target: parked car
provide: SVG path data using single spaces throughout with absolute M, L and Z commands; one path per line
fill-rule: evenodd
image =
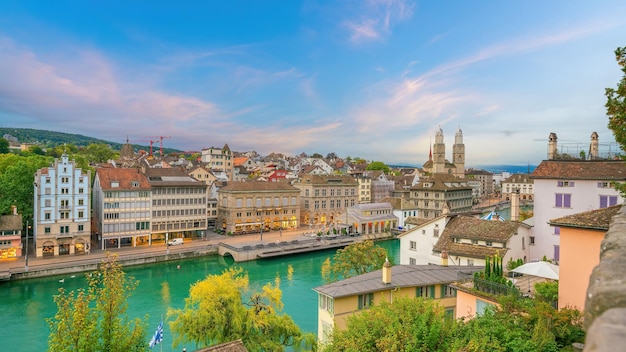
M 175 238 L 167 242 L 169 246 L 182 245 L 184 243 L 183 238 Z

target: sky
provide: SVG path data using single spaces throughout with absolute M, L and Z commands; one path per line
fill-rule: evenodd
M 256 151 L 262 155 L 274 152 L 290 155 L 319 153 L 406 165 L 421 165 L 426 162 L 436 130 L 443 129 L 447 156 L 450 161 L 454 134 L 460 127 L 463 131 L 467 165 L 535 165 L 547 157 L 548 134 L 556 132 L 560 148 L 588 149 L 591 133 L 597 131 L 602 146 L 617 149 L 607 123 L 604 88 L 616 86 L 622 74 L 615 60 L 614 49 L 626 45 L 626 1 L 410 1 L 406 0 L 285 1 L 75 1 L 1 0 L 0 5 L 0 126 L 74 133 L 120 143 L 146 144 L 164 135 L 163 146 L 192 152 L 228 144 L 232 151 Z

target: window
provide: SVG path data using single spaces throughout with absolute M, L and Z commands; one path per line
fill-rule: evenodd
M 358 298 L 358 309 L 360 310 L 366 308 L 367 308 L 373 305 L 374 294 L 373 293 L 369 293 L 367 294 L 359 295 Z
M 432 286 L 424 286 L 416 287 L 416 297 L 429 298 L 435 298 L 435 286 L 430 285 Z
M 139 187 L 139 182 L 137 181 L 131 181 L 131 187 Z M 83 192 L 78 192 L 81 193 Z
M 52 200 L 48 199 L 46 200 L 45 201 L 45 207 L 50 207 L 51 205 L 51 201 Z
M 472 240 L 472 244 L 477 245 L 478 244 L 478 240 L 474 239 Z
M 319 306 L 319 308 L 327 311 L 331 314 L 335 313 L 334 312 L 334 299 L 328 296 L 324 295 L 320 293 L 318 296 Z
M 84 213 L 83 211 L 79 211 L 78 214 L 78 218 L 82 218 L 84 217 Z
M 534 245 L 535 243 L 535 237 L 533 236 L 529 236 L 529 245 Z
M 44 230 L 45 233 L 47 234 L 51 233 L 51 228 L 49 227 L 45 227 Z
M 416 265 L 416 259 L 414 258 L 409 258 L 409 264 L 412 265 Z
M 80 206 L 84 205 L 84 200 L 83 199 L 79 199 L 78 201 L 78 205 Z
M 83 188 L 79 188 L 78 191 L 79 194 L 83 194 L 84 193 L 84 189 Z
M 467 266 L 474 266 L 474 260 L 472 259 L 467 259 Z
M 441 288 L 441 297 L 456 297 L 456 289 L 452 287 L 449 285 L 442 285 Z
M 69 182 L 69 178 L 67 177 L 61 177 L 61 183 L 67 183 Z
M 67 188 L 61 188 L 61 194 L 69 194 L 69 189 Z
M 556 226 L 554 228 L 554 234 L 556 235 L 560 235 L 560 227 Z
M 78 232 L 84 232 L 84 225 L 78 225 Z
M 572 181 L 557 181 L 557 187 L 574 187 L 574 182 Z
M 416 250 L 416 241 L 410 241 L 410 250 Z
M 493 245 L 492 241 L 486 241 L 486 246 L 491 246 L 489 247 L 493 246 Z
M 560 247 L 559 245 L 555 245 L 554 248 L 554 260 L 558 262 L 560 259 Z
M 612 206 L 617 205 L 618 196 L 611 196 L 601 195 L 600 198 L 600 208 L 604 208 Z
M 44 217 L 45 220 L 50 220 L 51 218 L 51 213 L 49 212 L 45 212 Z
M 570 208 L 571 206 L 571 194 L 556 193 L 555 196 L 555 207 L 560 208 Z
M 598 188 L 608 188 L 610 184 L 609 182 L 598 182 L 597 185 Z

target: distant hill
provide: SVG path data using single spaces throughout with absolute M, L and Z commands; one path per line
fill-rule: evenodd
M 96 143 L 102 143 L 108 145 L 114 150 L 120 151 L 122 144 L 86 136 L 53 131 L 22 128 L 10 128 L 0 127 L 0 137 L 3 137 L 7 134 L 12 136 L 18 139 L 19 143 L 31 143 L 36 144 L 44 148 L 49 147 L 53 147 L 64 144 L 64 143 L 71 144 L 81 147 Z M 150 146 L 144 145 L 133 144 L 135 149 L 143 149 L 147 150 Z M 163 148 L 164 153 L 179 152 L 179 150 L 168 148 Z
M 535 165 L 483 165 L 474 167 L 476 169 L 482 169 L 493 173 L 497 173 L 508 172 L 512 174 L 523 173 L 525 174 L 532 173 L 537 166 Z

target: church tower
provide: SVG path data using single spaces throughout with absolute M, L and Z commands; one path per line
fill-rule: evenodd
M 599 158 L 599 138 L 598 133 L 594 131 L 591 136 L 591 141 L 589 150 L 588 159 L 593 160 L 595 160 Z
M 444 142 L 443 131 L 440 126 L 438 131 L 436 132 L 435 137 L 435 142 L 433 146 L 433 167 L 432 171 L 434 175 L 435 174 L 445 173 L 445 146 Z
M 453 163 L 456 167 L 455 174 L 456 177 L 465 178 L 465 168 L 464 170 L 465 162 L 465 147 L 463 141 L 463 136 L 462 131 L 459 127 L 455 135 L 455 142 L 453 146 Z

